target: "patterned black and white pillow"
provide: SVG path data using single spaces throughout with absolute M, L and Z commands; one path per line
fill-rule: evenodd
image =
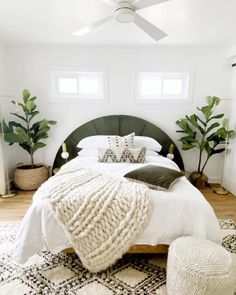
M 119 163 L 123 162 L 130 163 L 144 163 L 146 159 L 146 148 L 112 148 L 114 149 L 108 148 L 110 149 L 98 149 L 98 158 L 99 162 L 112 163 Z
M 135 133 L 131 133 L 131 134 L 122 137 L 120 136 L 109 136 L 107 137 L 108 141 L 108 145 L 110 149 L 117 148 L 133 148 L 134 143 L 134 139 Z

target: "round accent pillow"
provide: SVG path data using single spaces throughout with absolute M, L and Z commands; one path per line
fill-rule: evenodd
M 231 254 L 221 246 L 208 240 L 194 237 L 182 237 L 175 240 L 171 245 L 169 249 L 167 267 L 167 287 L 168 295 L 223 295 L 221 294 L 233 295 L 236 287 L 236 270 L 232 260 Z

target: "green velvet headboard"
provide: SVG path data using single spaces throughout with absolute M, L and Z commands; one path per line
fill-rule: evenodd
M 162 145 L 162 149 L 160 153 L 164 156 L 167 156 L 170 144 L 174 144 L 174 160 L 177 164 L 181 170 L 184 170 L 184 166 L 182 158 L 180 153 L 174 142 L 171 139 L 165 132 L 158 127 L 151 123 L 143 119 L 137 117 L 126 115 L 113 115 L 97 118 L 86 123 L 79 127 L 75 130 L 68 136 L 64 142 L 66 143 L 67 149 L 70 155 L 69 160 L 73 159 L 77 156 L 78 150 L 77 145 L 80 140 L 86 137 L 94 135 L 118 135 L 123 136 L 133 132 L 137 135 L 147 136 L 151 137 L 155 139 Z M 61 146 L 56 155 L 53 165 L 53 169 L 61 166 L 65 164 L 65 160 L 61 158 L 62 147 Z

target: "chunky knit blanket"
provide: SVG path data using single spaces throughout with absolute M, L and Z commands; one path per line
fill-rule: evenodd
M 62 225 L 72 245 L 85 268 L 92 272 L 97 272 L 105 269 L 111 265 L 125 253 L 132 246 L 147 220 L 150 204 L 148 189 L 142 185 L 120 179 L 116 179 L 112 177 L 90 169 L 82 169 L 74 171 L 58 173 L 43 185 L 39 188 L 48 201 L 57 219 Z

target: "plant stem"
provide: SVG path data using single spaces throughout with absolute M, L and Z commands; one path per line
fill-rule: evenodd
M 31 167 L 33 170 L 34 166 L 34 162 L 33 155 L 32 144 L 30 134 L 30 127 L 29 123 L 30 125 L 29 117 L 30 116 L 26 115 L 27 128 L 27 132 L 29 140 L 30 158 L 31 156 Z
M 198 174 L 199 172 L 202 176 L 201 164 L 202 160 L 202 152 L 203 154 L 202 145 L 203 143 L 206 135 L 207 123 L 209 122 L 206 122 L 206 125 L 204 129 L 204 134 L 202 134 L 202 138 L 200 146 L 199 145 L 200 151 L 199 157 L 198 170 Z
M 198 164 L 198 171 L 196 172 L 200 173 L 200 171 L 201 167 L 200 169 L 202 158 L 202 152 L 200 147 L 199 161 Z
M 203 170 L 204 170 L 207 163 L 210 158 L 209 156 L 208 156 L 201 170 L 200 174 L 202 175 L 203 174 Z

